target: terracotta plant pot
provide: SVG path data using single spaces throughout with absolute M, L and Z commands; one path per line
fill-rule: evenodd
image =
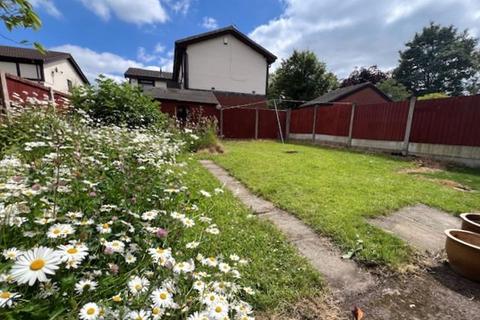
M 449 229 L 444 231 L 447 235 L 446 246 L 446 251 L 450 265 L 454 271 L 471 280 L 480 281 L 480 234 L 468 231 L 455 229 Z
M 480 234 L 480 213 L 465 213 L 460 215 L 460 216 L 462 220 L 462 229 Z

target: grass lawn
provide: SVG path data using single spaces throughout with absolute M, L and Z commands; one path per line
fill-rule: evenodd
M 243 283 L 250 286 L 256 290 L 257 294 L 253 296 L 251 301 L 257 310 L 271 310 L 282 307 L 303 297 L 319 295 L 322 291 L 322 282 L 318 273 L 309 265 L 307 261 L 298 255 L 293 247 L 289 245 L 283 235 L 270 224 L 258 219 L 229 192 L 225 190 L 225 194 L 219 197 L 205 198 L 200 199 L 202 212 L 207 213 L 219 227 L 221 231 L 219 236 L 205 248 L 214 255 L 219 254 L 227 255 L 231 253 L 235 253 L 242 257 L 249 259 L 248 272 L 242 272 Z M 221 187 L 220 183 L 209 173 L 195 161 L 189 161 L 188 170 L 185 176 L 187 186 L 193 190 L 201 189 L 210 191 Z
M 480 190 L 480 171 L 463 169 L 424 175 L 414 175 L 398 172 L 405 168 L 414 167 L 414 164 L 397 158 L 310 146 L 261 141 L 256 142 L 240 141 L 236 142 L 230 141 L 225 143 L 226 153 L 211 158 L 224 167 L 256 193 L 272 201 L 282 208 L 296 215 L 320 233 L 330 236 L 345 252 L 359 247 L 360 239 L 364 248 L 357 253 L 357 259 L 367 262 L 385 264 L 397 267 L 411 259 L 411 249 L 399 239 L 380 230 L 367 223 L 366 218 L 382 215 L 405 206 L 421 203 L 456 214 L 480 209 L 480 195 L 478 191 L 469 193 L 458 191 L 435 182 L 432 178 L 455 180 L 476 190 Z M 284 151 L 295 151 L 298 153 L 288 153 Z

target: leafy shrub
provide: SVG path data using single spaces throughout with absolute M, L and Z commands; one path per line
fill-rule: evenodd
M 217 152 L 224 152 L 218 140 L 217 134 L 218 122 L 215 117 L 208 117 L 203 115 L 202 110 L 197 111 L 195 110 L 189 114 L 186 123 L 177 122 L 177 127 L 180 131 L 180 135 L 185 142 L 189 151 L 198 151 L 204 149 L 208 149 Z
M 0 157 L 0 283 L 0 319 L 90 319 L 200 319 L 202 315 L 207 319 L 250 319 L 251 306 L 242 300 L 253 292 L 242 283 L 240 271 L 247 271 L 247 261 L 235 255 L 226 255 L 212 249 L 204 249 L 221 231 L 208 215 L 197 204 L 203 197 L 220 197 L 223 190 L 196 190 L 185 187 L 182 178 L 185 163 L 177 162 L 182 143 L 171 134 L 155 127 L 135 129 L 113 126 L 95 126 L 84 112 L 63 115 L 40 108 L 13 115 L 2 130 L 18 127 L 26 129 L 20 137 L 11 137 L 12 144 L 5 147 Z
M 144 95 L 139 87 L 133 86 L 128 83 L 119 84 L 111 79 L 100 76 L 96 81 L 96 86 L 88 86 L 76 88 L 73 93 L 71 101 L 74 107 L 85 110 L 91 117 L 99 121 L 103 124 L 126 125 L 129 127 L 135 127 L 148 126 L 154 124 L 161 125 L 165 124 L 167 120 L 166 115 L 160 112 L 159 103 L 155 101 L 150 97 Z
M 426 94 L 422 96 L 418 97 L 418 100 L 426 100 L 437 99 L 446 98 L 450 97 L 446 94 L 441 92 L 436 92 L 438 93 L 432 93 Z

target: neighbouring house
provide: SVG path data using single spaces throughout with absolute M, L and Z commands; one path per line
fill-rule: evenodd
M 89 84 L 88 80 L 70 53 L 52 51 L 48 51 L 44 54 L 34 49 L 5 46 L 0 46 L 0 70 L 19 77 L 36 82 L 64 93 L 70 92 L 73 87 Z
M 173 73 L 130 68 L 124 74 L 130 83 L 142 86 L 147 94 L 151 95 L 162 103 L 162 110 L 181 119 L 185 117 L 194 109 L 202 108 L 206 114 L 213 115 L 219 118 L 219 107 L 250 104 L 266 101 L 269 69 L 271 64 L 276 61 L 276 56 L 252 40 L 233 26 L 223 28 L 182 39 L 175 42 Z
M 163 88 L 179 88 L 179 84 L 173 80 L 173 73 L 146 69 L 134 68 L 129 68 L 124 75 L 132 85 L 137 85 L 145 89 L 156 87 Z
M 390 102 L 392 101 L 390 98 L 374 85 L 369 82 L 365 82 L 365 83 L 354 85 L 333 90 L 319 97 L 300 106 L 301 107 L 305 107 L 317 105 L 321 105 L 344 102 L 348 103 L 363 104 L 370 104 Z

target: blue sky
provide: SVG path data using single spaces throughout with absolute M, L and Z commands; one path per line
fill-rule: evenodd
M 169 71 L 172 65 L 172 49 L 176 39 L 232 24 L 281 58 L 287 58 L 294 49 L 308 49 L 314 51 L 322 61 L 327 62 L 327 67 L 341 78 L 346 76 L 357 66 L 366 66 L 376 64 L 385 69 L 395 68 L 398 58 L 398 51 L 414 34 L 431 21 L 447 25 L 452 24 L 463 30 L 467 27 L 472 35 L 479 36 L 480 16 L 480 1 L 476 0 L 247 0 L 31 0 L 43 21 L 42 29 L 36 32 L 19 30 L 9 33 L 2 27 L 1 34 L 18 41 L 25 39 L 41 42 L 45 47 L 70 52 L 91 80 L 101 73 L 120 80 L 128 66 L 159 68 Z M 1 37 L 0 43 L 4 45 L 16 45 Z

